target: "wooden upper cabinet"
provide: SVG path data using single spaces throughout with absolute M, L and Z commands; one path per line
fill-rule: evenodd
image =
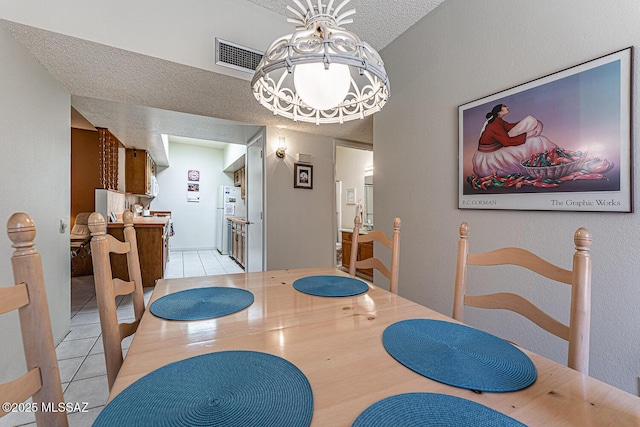
M 152 185 L 151 176 L 155 174 L 156 165 L 152 158 L 147 151 L 139 149 L 133 149 L 127 148 L 125 156 L 125 192 L 138 195 L 152 196 Z
M 245 174 L 246 168 L 242 167 L 244 168 L 239 169 L 234 172 L 234 186 L 237 187 L 241 187 L 241 198 L 245 200 L 246 178 Z
M 240 178 L 241 182 L 241 199 L 243 199 L 244 201 L 246 194 L 246 168 L 243 168 L 239 171 L 241 171 L 241 176 Z

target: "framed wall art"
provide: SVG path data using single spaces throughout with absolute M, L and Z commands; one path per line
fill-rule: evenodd
M 313 165 L 309 164 L 298 163 L 294 163 L 294 188 L 313 189 L 313 178 L 312 173 L 313 169 Z
M 200 202 L 200 183 L 199 185 L 200 178 L 200 174 L 199 170 L 188 170 L 187 179 L 188 179 L 187 186 L 188 190 L 187 191 L 187 202 Z
M 199 183 L 188 182 L 187 189 L 187 202 L 198 202 L 200 201 L 200 197 L 199 193 L 200 193 Z
M 355 205 L 356 203 L 356 189 L 354 188 L 349 188 L 345 190 L 346 192 L 346 204 L 351 205 Z
M 631 76 L 632 48 L 630 47 L 556 73 L 459 106 L 459 209 L 549 210 L 570 211 L 632 212 L 631 157 Z

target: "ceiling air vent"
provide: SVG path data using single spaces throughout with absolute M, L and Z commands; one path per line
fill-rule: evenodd
M 254 72 L 263 56 L 264 52 L 253 49 L 223 40 L 216 38 L 215 41 L 216 65 L 223 66 L 250 73 Z

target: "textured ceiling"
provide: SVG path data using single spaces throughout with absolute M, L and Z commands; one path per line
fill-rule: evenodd
M 344 27 L 353 32 L 377 50 L 383 48 L 445 0 L 351 0 L 343 7 L 342 12 L 353 9 L 357 12 L 351 17 L 354 22 Z M 250 2 L 280 14 L 292 16 L 291 12 L 287 12 L 286 7 L 290 5 L 295 7 L 293 0 L 247 0 Z M 343 0 L 334 0 L 334 8 L 341 4 Z M 301 4 L 306 5 L 307 0 L 299 0 Z M 309 0 L 312 4 L 316 4 L 318 0 Z M 323 0 L 323 4 L 327 4 L 327 0 Z
M 244 143 L 264 125 L 281 125 L 299 131 L 372 144 L 372 117 L 340 124 L 316 126 L 312 124 L 295 122 L 273 115 L 254 100 L 248 81 L 202 69 L 188 66 L 2 19 L 2 24 L 20 42 L 68 89 L 72 96 L 72 106 L 94 126 L 107 128 L 126 145 L 149 150 L 159 165 L 168 165 L 160 134 L 232 143 Z M 444 0 L 380 0 L 374 1 L 352 0 L 346 8 L 355 8 L 357 12 L 349 29 L 380 50 Z M 292 0 L 248 0 L 257 5 L 286 15 L 286 6 L 292 4 Z

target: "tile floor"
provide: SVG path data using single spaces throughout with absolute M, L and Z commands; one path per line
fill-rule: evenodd
M 108 399 L 108 388 L 97 304 L 96 303 L 93 276 L 72 277 L 71 290 L 71 310 L 70 331 L 56 349 L 66 402 L 88 402 L 85 412 L 81 412 L 69 414 L 69 423 L 71 427 L 90 427 Z M 204 250 L 200 251 L 171 251 L 164 278 L 174 278 L 245 272 L 229 256 L 221 255 L 215 250 Z M 34 414 L 22 413 L 12 413 L 0 419 L 0 427 L 35 426 Z M 119 297 L 117 303 L 119 320 L 133 319 L 133 309 L 129 298 Z M 129 337 L 123 341 L 123 351 L 125 355 L 133 337 Z M 148 303 L 153 288 L 145 288 L 145 299 Z
M 225 274 L 240 273 L 245 272 L 234 260 L 227 255 L 222 255 L 216 250 L 202 250 L 198 251 L 171 251 L 165 272 L 164 278 L 175 278 Z

